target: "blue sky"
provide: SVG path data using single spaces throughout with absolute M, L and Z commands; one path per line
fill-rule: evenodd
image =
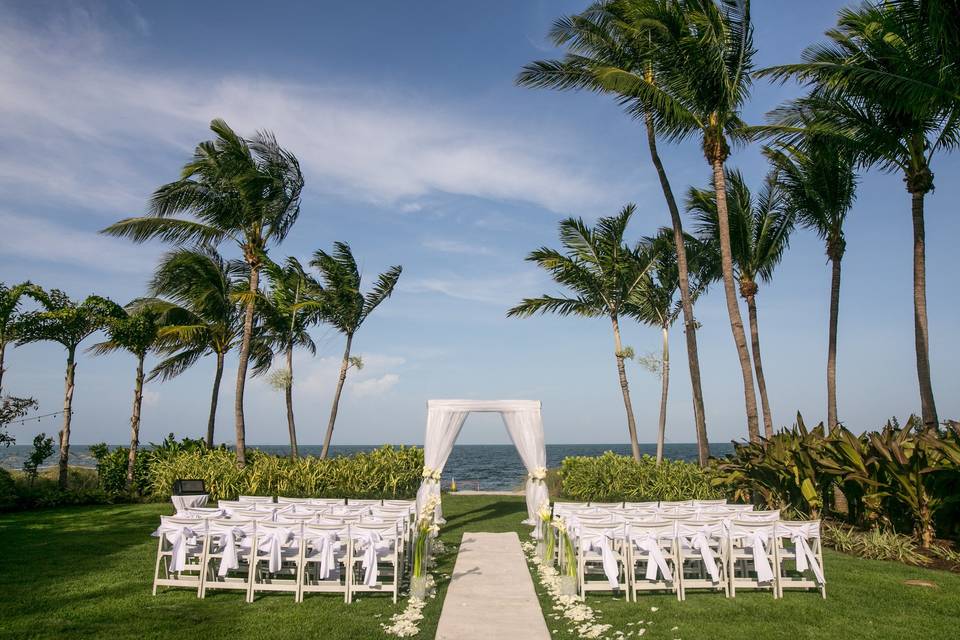
M 405 266 L 399 289 L 359 333 L 354 345 L 368 365 L 348 380 L 334 443 L 421 442 L 427 398 L 540 398 L 548 442 L 623 442 L 627 437 L 608 324 L 601 320 L 505 318 L 505 310 L 523 297 L 556 289 L 523 258 L 533 247 L 556 244 L 556 221 L 570 214 L 593 219 L 636 201 L 634 237 L 669 222 L 639 127 L 605 97 L 517 89 L 512 79 L 525 62 L 558 54 L 544 38 L 553 18 L 585 7 L 585 2 L 503 2 L 313 3 L 0 2 L 0 281 L 28 279 L 81 296 L 96 292 L 123 303 L 142 293 L 162 245 L 137 246 L 95 233 L 118 218 L 140 214 L 152 189 L 174 177 L 213 117 L 222 117 L 243 134 L 268 128 L 301 159 L 307 183 L 300 220 L 290 238 L 271 255 L 307 257 L 336 240 L 349 241 L 369 278 L 393 263 Z M 841 308 L 839 359 L 840 418 L 857 431 L 918 409 L 913 347 L 909 199 L 899 176 L 864 174 L 848 230 Z M 758 300 L 764 366 L 776 425 L 790 425 L 799 409 L 810 422 L 823 419 L 829 272 L 820 240 L 798 232 L 771 285 L 761 287 Z M 954 279 L 960 156 L 936 160 L 937 191 L 927 199 L 928 285 L 933 381 L 941 417 L 959 416 L 960 309 Z M 719 286 L 696 305 L 708 427 L 713 441 L 745 437 L 740 373 Z M 134 359 L 119 355 L 81 358 L 75 402 L 74 443 L 127 440 Z M 843 2 L 766 0 L 754 3 L 758 66 L 793 60 L 830 25 Z M 169 431 L 199 437 L 205 426 L 214 362 L 209 358 L 173 382 L 148 385 L 141 440 L 156 441 Z M 321 442 L 342 344 L 340 335 L 319 326 L 316 359 L 301 353 L 295 362 L 298 427 L 301 443 Z M 43 413 L 62 404 L 63 351 L 56 345 L 38 343 L 8 351 L 6 391 L 38 397 Z M 247 386 L 248 443 L 284 443 L 283 395 L 257 379 Z M 674 329 L 668 440 L 694 440 L 682 333 Z M 661 149 L 676 192 L 705 184 L 709 174 L 696 144 Z M 636 365 L 629 370 L 641 441 L 654 439 L 660 381 Z M 745 115 L 754 122 L 797 89 L 758 83 Z M 507 442 L 495 417 L 471 417 L 461 442 Z M 756 185 L 766 170 L 756 148 L 736 150 L 731 160 Z M 659 349 L 657 330 L 628 324 L 624 339 L 639 353 Z M 221 394 L 218 435 L 232 437 L 232 361 Z M 56 421 L 22 428 L 23 444 L 39 429 L 56 432 Z

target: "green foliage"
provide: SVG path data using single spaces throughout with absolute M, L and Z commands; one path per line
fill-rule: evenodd
M 824 543 L 838 551 L 870 559 L 896 561 L 916 565 L 929 565 L 929 559 L 919 551 L 915 539 L 888 529 L 877 528 L 865 531 L 846 525 L 825 521 L 822 525 L 822 532 Z
M 40 433 L 33 439 L 33 450 L 23 465 L 23 469 L 31 486 L 35 481 L 38 474 L 38 468 L 44 461 L 52 455 L 54 450 L 52 437 L 46 437 L 45 433 Z
M 710 473 L 694 463 L 664 460 L 658 465 L 651 456 L 643 456 L 639 462 L 628 456 L 618 455 L 608 451 L 600 456 L 591 457 L 583 456 L 564 458 L 559 473 L 561 481 L 561 496 L 566 499 L 586 501 L 634 501 L 700 499 L 718 498 L 723 496 L 723 490 L 711 483 Z
M 17 493 L 14 479 L 9 471 L 0 467 L 0 511 L 4 511 L 12 509 L 16 506 L 17 500 Z
M 223 448 L 212 450 L 200 447 L 173 455 L 156 458 L 151 463 L 149 473 L 149 490 L 156 498 L 169 496 L 174 480 L 181 478 L 203 479 L 212 499 L 233 499 L 240 495 L 282 495 L 292 497 L 336 497 L 409 498 L 414 496 L 420 483 L 423 464 L 423 452 L 421 448 L 385 446 L 370 452 L 324 459 L 310 456 L 293 460 L 256 451 L 248 451 L 246 467 L 239 468 L 231 451 Z
M 106 504 L 111 501 L 110 497 L 98 487 L 96 475 L 91 469 L 69 468 L 66 488 L 59 488 L 56 469 L 39 471 L 36 477 L 31 479 L 26 473 L 13 474 L 0 470 L 0 510 L 24 510 L 62 506 Z
M 98 330 L 104 328 L 108 322 L 124 315 L 120 306 L 106 298 L 94 295 L 88 297 L 81 302 L 74 301 L 65 293 L 57 289 L 53 289 L 43 294 L 42 299 L 44 309 L 23 314 L 18 324 L 18 342 L 22 344 L 39 341 L 52 341 L 60 343 L 69 351 L 74 349 L 87 337 Z
M 151 494 L 151 469 L 157 460 L 167 459 L 184 453 L 196 451 L 208 451 L 203 440 L 187 438 L 177 441 L 171 432 L 160 444 L 153 444 L 139 449 L 135 463 L 132 490 L 134 494 L 142 496 Z M 126 494 L 126 475 L 128 466 L 129 448 L 119 447 L 111 451 L 103 444 L 90 448 L 97 460 L 97 471 L 100 486 L 108 495 L 117 496 Z M 218 450 L 226 451 L 226 447 L 222 447 Z
M 5 396 L 0 404 L 0 445 L 8 447 L 15 444 L 15 437 L 11 435 L 7 432 L 7 427 L 9 423 L 24 416 L 29 410 L 37 408 L 37 402 L 31 398 L 21 398 L 10 396 Z

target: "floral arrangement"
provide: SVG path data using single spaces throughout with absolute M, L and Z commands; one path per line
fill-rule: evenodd
M 528 478 L 536 482 L 542 482 L 546 480 L 547 474 L 547 469 L 544 467 L 537 467 L 528 473 Z
M 538 528 L 543 538 L 543 555 L 544 561 L 552 565 L 555 551 L 555 544 L 554 527 L 551 526 L 552 514 L 549 501 L 545 500 L 538 511 L 540 522 Z
M 562 567 L 564 574 L 569 577 L 576 577 L 577 573 L 576 555 L 571 538 L 568 534 L 565 523 L 561 520 L 557 520 L 552 523 L 553 528 L 557 530 L 563 550 L 563 562 Z
M 424 467 L 422 474 L 422 479 L 427 480 L 440 481 L 441 477 L 441 470 L 428 467 Z
M 439 527 L 436 521 L 436 510 L 440 503 L 440 497 L 431 495 L 427 500 L 417 518 L 414 542 L 412 576 L 418 578 L 423 577 L 426 572 L 429 553 L 430 539 L 439 533 Z

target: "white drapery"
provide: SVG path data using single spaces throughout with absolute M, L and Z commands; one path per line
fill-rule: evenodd
M 417 495 L 417 506 L 418 514 L 430 496 L 440 496 L 440 476 L 468 414 L 472 412 L 495 412 L 500 413 L 511 440 L 528 472 L 525 490 L 528 517 L 523 523 L 536 527 L 538 507 L 549 497 L 546 485 L 542 477 L 546 466 L 546 456 L 540 402 L 525 400 L 480 401 L 472 400 L 429 400 L 424 447 L 424 478 Z M 438 506 L 437 520 L 444 522 Z

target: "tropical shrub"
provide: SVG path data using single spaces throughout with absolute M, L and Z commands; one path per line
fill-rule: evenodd
M 135 463 L 132 493 L 143 497 L 151 493 L 150 467 L 157 460 L 173 457 L 185 452 L 207 451 L 204 440 L 188 438 L 177 441 L 171 432 L 160 444 L 151 444 L 139 450 Z M 126 476 L 129 453 L 129 448 L 119 447 L 111 450 L 104 444 L 91 445 L 91 452 L 97 460 L 97 471 L 101 487 L 108 495 L 119 496 L 126 493 Z M 226 451 L 226 448 L 221 446 L 221 450 Z
M 0 467 L 0 511 L 13 509 L 17 503 L 17 493 L 14 480 L 10 472 Z
M 385 446 L 369 452 L 331 458 L 304 457 L 294 460 L 253 450 L 248 451 L 246 467 L 238 468 L 234 455 L 228 450 L 199 448 L 152 459 L 149 469 L 148 490 L 154 497 L 169 497 L 174 480 L 179 478 L 202 479 L 213 500 L 234 499 L 239 495 L 278 495 L 297 497 L 412 498 L 420 484 L 423 465 L 422 448 Z
M 865 531 L 847 525 L 825 521 L 822 525 L 822 532 L 824 543 L 838 551 L 870 559 L 897 561 L 915 565 L 929 565 L 929 559 L 919 551 L 917 543 L 913 537 L 897 533 L 889 529 L 877 528 Z
M 608 451 L 599 456 L 586 456 L 568 457 L 563 460 L 559 472 L 562 498 L 581 501 L 642 501 L 661 500 L 706 499 L 723 497 L 725 491 L 711 483 L 710 472 L 701 468 L 695 463 L 665 460 L 658 464 L 651 456 L 644 456 L 638 461 L 629 456 L 618 455 Z

